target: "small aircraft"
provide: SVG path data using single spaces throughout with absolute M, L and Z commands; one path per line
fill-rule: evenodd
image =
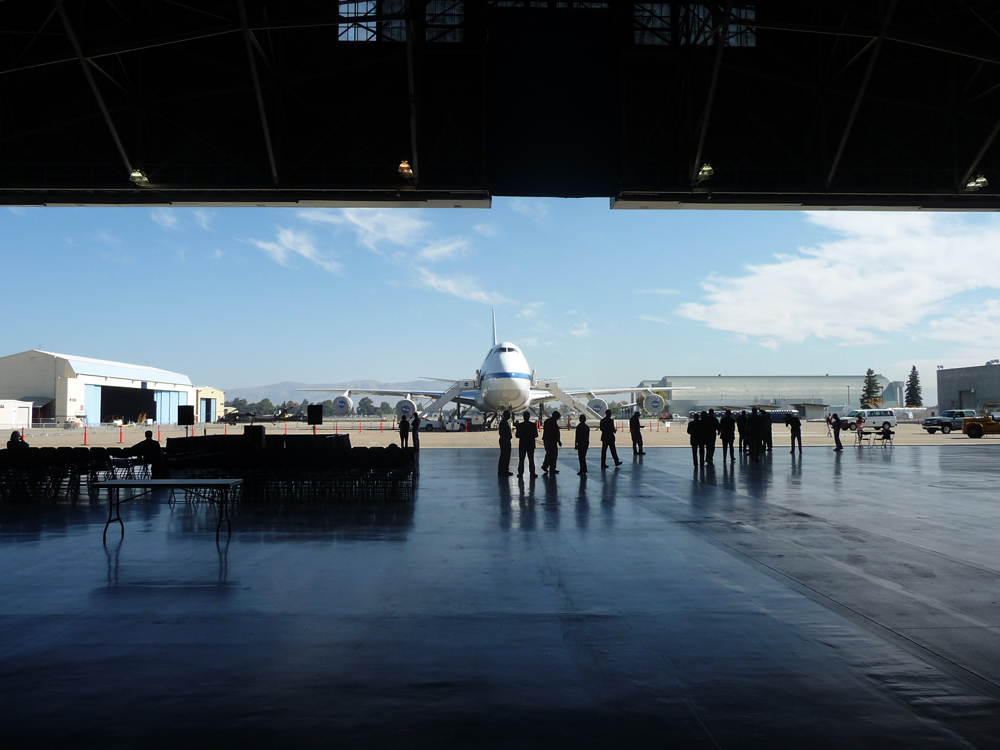
M 414 398 L 434 399 L 419 412 L 421 418 L 440 412 L 451 402 L 475 408 L 484 414 L 496 414 L 508 409 L 514 412 L 551 401 L 558 401 L 572 410 L 587 414 L 589 418 L 600 421 L 609 405 L 600 395 L 631 393 L 644 396 L 641 408 L 650 415 L 659 416 L 666 408 L 667 404 L 663 397 L 648 388 L 628 387 L 564 391 L 554 379 L 537 379 L 519 348 L 511 342 L 497 342 L 495 311 L 493 317 L 493 345 L 474 377 L 456 380 L 436 378 L 423 378 L 450 384 L 442 390 L 405 391 L 401 390 L 355 389 L 345 391 L 333 400 L 335 415 L 349 415 L 354 405 L 350 393 L 402 397 L 395 407 L 396 416 L 409 418 L 418 413 Z M 318 389 L 298 389 L 304 392 L 332 392 Z M 691 387 L 661 389 L 666 391 L 691 389 Z M 586 397 L 587 401 L 578 401 L 578 397 Z

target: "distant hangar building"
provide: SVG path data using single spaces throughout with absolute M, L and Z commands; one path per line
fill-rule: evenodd
M 693 391 L 674 391 L 669 406 L 670 411 L 677 413 L 723 407 L 749 407 L 755 405 L 767 405 L 782 408 L 795 408 L 809 418 L 822 414 L 826 406 L 843 410 L 845 406 L 858 407 L 866 376 L 727 376 L 665 376 L 658 380 L 643 380 L 639 387 L 656 390 L 672 388 L 691 387 Z M 889 380 L 881 375 L 876 375 L 886 406 L 903 406 L 902 382 Z
M 117 419 L 129 422 L 151 419 L 162 424 L 177 424 L 179 405 L 194 405 L 196 417 L 211 422 L 224 403 L 224 394 L 214 389 L 196 389 L 187 375 L 156 368 L 36 350 L 0 357 L 0 398 L 32 402 L 32 422 L 49 421 L 61 422 L 79 420 L 90 425 L 110 422 Z
M 984 365 L 954 368 L 937 369 L 938 408 L 942 410 L 953 409 L 975 409 L 982 412 L 987 404 L 1000 403 L 1000 360 L 992 360 Z

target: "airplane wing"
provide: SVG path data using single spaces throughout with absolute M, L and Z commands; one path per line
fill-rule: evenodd
M 443 395 L 446 391 L 440 390 L 435 391 L 429 390 L 392 390 L 370 389 L 297 389 L 297 392 L 334 393 L 348 396 L 352 393 L 383 396 L 396 396 L 404 398 L 414 397 L 415 396 L 420 397 L 437 398 Z
M 670 391 L 677 390 L 693 390 L 695 387 L 670 387 L 658 388 L 633 386 L 624 388 L 598 389 L 569 390 L 564 391 L 567 395 L 574 396 L 588 395 L 591 396 L 616 394 L 634 392 L 638 392 L 662 390 Z

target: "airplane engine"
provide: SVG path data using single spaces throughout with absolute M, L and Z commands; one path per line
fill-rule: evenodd
M 594 398 L 589 401 L 587 405 L 591 409 L 596 413 L 603 418 L 608 407 L 607 403 L 604 399 Z
M 395 415 L 400 419 L 405 416 L 408 419 L 412 418 L 417 412 L 416 405 L 411 399 L 401 399 L 395 406 Z
M 353 400 L 347 396 L 338 396 L 333 399 L 333 413 L 338 416 L 350 414 L 354 407 Z
M 666 409 L 666 403 L 662 396 L 654 394 L 646 396 L 643 402 L 643 410 L 647 413 L 655 416 L 660 414 Z

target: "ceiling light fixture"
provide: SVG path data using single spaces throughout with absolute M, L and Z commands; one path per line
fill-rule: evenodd
M 149 180 L 142 171 L 138 169 L 134 169 L 130 175 L 130 180 L 136 185 L 141 187 L 148 186 Z
M 697 175 L 697 181 L 700 182 L 706 181 L 714 175 L 714 170 L 709 163 L 704 163 L 701 167 Z
M 413 179 L 413 171 L 408 161 L 403 159 L 398 166 L 398 171 L 404 178 L 409 179 Z
M 971 192 L 975 192 L 982 188 L 986 188 L 989 184 L 988 181 L 982 173 L 979 173 L 975 178 L 970 180 L 965 187 L 966 191 Z

